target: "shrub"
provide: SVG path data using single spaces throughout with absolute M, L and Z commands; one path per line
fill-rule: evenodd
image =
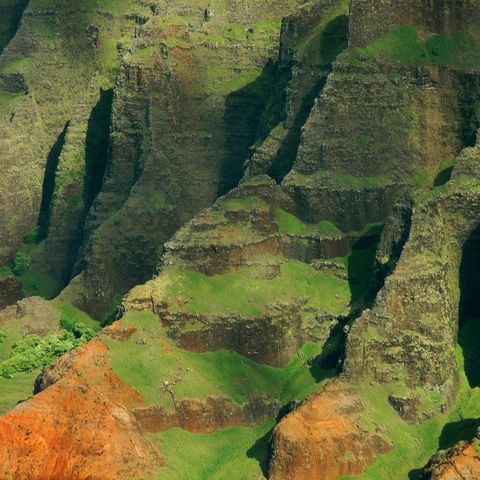
M 15 373 L 32 371 L 50 364 L 61 356 L 75 348 L 85 343 L 95 336 L 95 332 L 91 329 L 82 324 L 75 324 L 67 323 L 68 330 L 59 334 L 53 334 L 42 338 L 37 335 L 29 335 L 15 345 L 9 358 L 0 364 L 0 376 L 7 378 L 12 378 Z
M 31 261 L 30 255 L 20 250 L 15 257 L 14 264 L 12 270 L 15 275 L 20 276 L 24 275 L 28 271 L 30 267 Z
M 29 244 L 35 244 L 39 241 L 40 237 L 40 229 L 39 227 L 35 227 L 27 232 L 24 236 L 23 241 L 24 239 L 24 243 Z

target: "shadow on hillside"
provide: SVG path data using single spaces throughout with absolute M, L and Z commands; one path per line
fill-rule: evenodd
M 260 75 L 252 82 L 237 91 L 231 93 L 226 97 L 225 104 L 224 122 L 226 127 L 226 139 L 225 144 L 227 154 L 220 171 L 220 180 L 218 192 L 218 196 L 224 195 L 238 184 L 242 176 L 245 162 L 250 155 L 250 148 L 255 141 L 256 132 L 263 112 L 267 105 L 274 84 L 275 74 L 275 64 L 270 60 L 264 67 Z
M 268 476 L 268 470 L 270 455 L 271 455 L 270 448 L 270 442 L 273 429 L 267 432 L 266 434 L 256 441 L 254 445 L 247 451 L 247 457 L 253 459 L 257 460 L 264 476 L 266 479 Z
M 356 242 L 348 259 L 347 267 L 351 297 L 351 304 L 354 305 L 363 298 L 367 301 L 374 298 L 377 292 L 370 291 L 377 247 L 380 237 L 378 236 L 365 237 Z
M 470 440 L 475 437 L 477 430 L 480 426 L 480 419 L 466 419 L 446 424 L 441 433 L 439 440 L 439 450 L 446 450 L 452 447 L 461 441 Z M 422 480 L 425 476 L 425 471 L 428 465 L 428 462 L 424 467 L 412 470 L 409 474 L 409 480 Z
M 296 158 L 301 139 L 302 132 L 302 128 L 305 124 L 313 107 L 315 100 L 322 91 L 326 83 L 328 76 L 332 69 L 332 63 L 335 59 L 348 45 L 348 40 L 349 18 L 343 15 L 332 20 L 324 29 L 317 41 L 317 45 L 313 47 L 321 61 L 321 65 L 313 65 L 316 70 L 324 70 L 324 75 L 317 81 L 303 98 L 300 107 L 278 152 L 268 172 L 268 173 L 277 183 L 281 183 L 283 179 L 289 172 L 292 168 Z M 280 121 L 284 119 L 277 119 Z
M 91 112 L 88 122 L 87 133 L 85 145 L 85 167 L 86 171 L 84 191 L 84 199 L 86 211 L 90 208 L 93 202 L 100 191 L 102 186 L 108 157 L 109 141 L 113 96 L 113 90 L 110 89 L 101 91 L 99 100 Z
M 478 341 L 480 337 L 480 317 L 480 303 L 478 299 L 480 280 L 480 226 L 471 233 L 463 247 L 459 278 L 460 292 L 460 304 L 459 308 L 460 324 L 458 342 L 463 351 L 465 372 L 470 386 L 472 388 L 480 386 L 480 352 L 478 348 Z
M 23 13 L 29 2 L 28 0 L 17 0 L 15 3 L 9 2 L 13 4 L 10 8 L 12 11 L 11 15 L 6 20 L 2 18 L 2 22 L 4 22 L 3 29 L 3 35 L 0 39 L 0 55 L 14 37 L 18 30 Z M 9 8 L 8 6 L 3 8 Z
M 465 440 L 470 440 L 475 437 L 477 430 L 480 425 L 480 420 L 471 418 L 449 423 L 443 428 L 439 441 L 439 449 L 443 450 L 450 448 L 459 442 Z
M 55 188 L 56 174 L 60 156 L 64 146 L 66 135 L 70 122 L 67 122 L 61 132 L 58 136 L 47 157 L 42 189 L 42 198 L 38 222 L 39 232 L 38 239 L 40 240 L 47 238 L 50 221 L 52 202 Z

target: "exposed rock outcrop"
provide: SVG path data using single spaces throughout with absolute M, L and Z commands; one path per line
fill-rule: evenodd
M 243 164 L 248 157 L 260 117 L 268 101 L 273 83 L 273 60 L 277 57 L 279 32 L 277 22 L 303 2 L 294 0 L 287 2 L 243 2 L 228 3 L 206 22 L 203 8 L 186 8 L 182 2 L 170 2 L 158 5 L 163 16 L 155 16 L 142 23 L 133 49 L 125 56 L 117 78 L 112 114 L 111 149 L 103 187 L 87 218 L 83 257 L 85 268 L 80 280 L 84 287 L 90 291 L 89 310 L 101 316 L 110 310 L 112 297 L 150 279 L 159 261 L 159 248 L 180 227 L 202 209 L 211 205 L 217 197 L 235 186 L 242 176 Z
M 423 478 L 426 480 L 477 480 L 480 476 L 480 454 L 478 448 L 478 441 L 472 441 L 468 442 L 461 442 L 447 451 L 439 452 L 431 461 Z
M 14 305 L 21 297 L 21 287 L 19 281 L 13 276 L 5 276 L 0 278 L 0 310 L 8 306 Z
M 377 431 L 372 433 L 360 427 L 360 420 L 365 409 L 364 405 L 353 389 L 336 380 L 306 401 L 296 410 L 280 422 L 273 432 L 273 455 L 270 463 L 269 478 L 273 480 L 334 480 L 343 476 L 360 474 L 375 460 L 376 456 L 389 450 L 390 446 L 381 436 L 381 426 L 377 426 Z
M 245 426 L 260 423 L 266 419 L 275 416 L 279 409 L 279 404 L 268 399 L 260 397 L 252 399 L 243 406 L 233 403 L 232 399 L 210 396 L 206 400 L 192 399 L 182 399 L 176 402 L 174 411 L 170 412 L 159 406 L 137 408 L 133 412 L 143 431 L 148 432 L 160 432 L 177 427 L 195 433 L 212 433 L 219 429 L 237 426 Z

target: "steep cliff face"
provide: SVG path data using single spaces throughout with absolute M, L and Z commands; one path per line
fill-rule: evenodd
M 2 96 L 1 157 L 2 170 L 1 233 L 2 264 L 7 264 L 20 246 L 24 235 L 36 227 L 39 231 L 37 241 L 48 238 L 44 252 L 40 252 L 35 261 L 35 269 L 51 275 L 63 283 L 70 278 L 72 259 L 81 241 L 83 219 L 91 201 L 89 197 L 92 186 L 91 169 L 101 171 L 103 159 L 96 157 L 98 125 L 92 126 L 88 121 L 95 113 L 95 106 L 103 97 L 101 89 L 107 90 L 112 87 L 119 54 L 116 43 L 134 33 L 136 22 L 130 13 L 141 7 L 132 2 L 125 2 L 110 9 L 97 8 L 95 2 L 87 3 L 74 7 L 66 2 L 50 2 L 47 7 L 41 2 L 31 1 L 25 10 L 17 32 L 0 57 L 0 72 Z
M 395 271 L 387 280 L 372 310 L 366 312 L 355 324 L 349 336 L 345 372 L 347 376 L 358 378 L 373 377 L 379 381 L 400 381 L 415 385 L 445 387 L 447 392 L 454 387 L 457 368 L 455 356 L 455 347 L 457 339 L 460 297 L 460 276 L 463 248 L 468 239 L 478 227 L 480 219 L 477 215 L 478 189 L 476 177 L 464 177 L 461 172 L 475 170 L 479 160 L 477 146 L 463 151 L 458 160 L 453 179 L 437 191 L 417 200 L 409 238 Z M 381 358 L 373 360 L 378 354 Z
M 443 478 L 476 468 L 475 442 L 457 443 L 471 438 L 480 414 L 478 360 L 472 345 L 476 332 L 480 203 L 480 145 L 476 142 L 480 66 L 477 2 L 215 1 L 204 3 L 123 1 L 101 6 L 89 1 L 77 8 L 55 1 L 51 6 L 32 0 L 24 13 L 18 31 L 0 56 L 0 84 L 5 93 L 0 154 L 6 172 L 0 183 L 0 251 L 6 264 L 22 246 L 11 267 L 23 283 L 26 272 L 43 272 L 67 286 L 55 302 L 29 301 L 46 318 L 41 335 L 71 327 L 65 300 L 104 318 L 117 296 L 126 292 L 113 324 L 86 345 L 45 368 L 35 384 L 36 395 L 0 419 L 0 475 L 8 478 L 53 477 L 212 479 L 390 479 L 393 471 L 401 478 Z M 0 330 L 0 382 L 19 386 L 19 372 L 2 368 L 16 347 L 10 330 L 7 344 Z M 5 305 L 18 296 L 18 281 L 9 269 L 1 269 Z M 30 393 L 31 377 L 0 406 L 6 410 Z M 0 313 L 0 326 L 26 320 L 11 306 Z M 18 193 L 4 188 L 19 177 Z M 438 448 L 448 451 L 438 455 L 423 469 Z
M 249 147 L 253 144 L 259 119 L 269 98 L 273 82 L 273 63 L 277 54 L 281 18 L 301 2 L 281 3 L 220 2 L 211 4 L 208 9 L 198 6 L 185 7 L 183 3 L 160 5 L 151 18 L 144 18 L 134 48 L 125 56 L 116 84 L 112 121 L 111 146 L 104 186 L 87 219 L 84 252 L 85 269 L 81 281 L 91 293 L 88 306 L 100 314 L 107 312 L 114 294 L 121 293 L 151 277 L 159 260 L 159 248 L 173 233 L 198 211 L 212 204 L 215 199 L 237 184 L 241 177 L 243 164 L 249 155 Z

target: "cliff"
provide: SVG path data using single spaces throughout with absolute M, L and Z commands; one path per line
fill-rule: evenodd
M 4 478 L 287 479 L 372 479 L 475 478 L 480 383 L 477 341 L 480 201 L 478 90 L 480 71 L 478 6 L 476 1 L 275 1 L 149 2 L 130 0 L 105 4 L 31 1 L 1 3 L 0 62 L 0 256 L 0 385 L 0 398 L 0 477 Z

